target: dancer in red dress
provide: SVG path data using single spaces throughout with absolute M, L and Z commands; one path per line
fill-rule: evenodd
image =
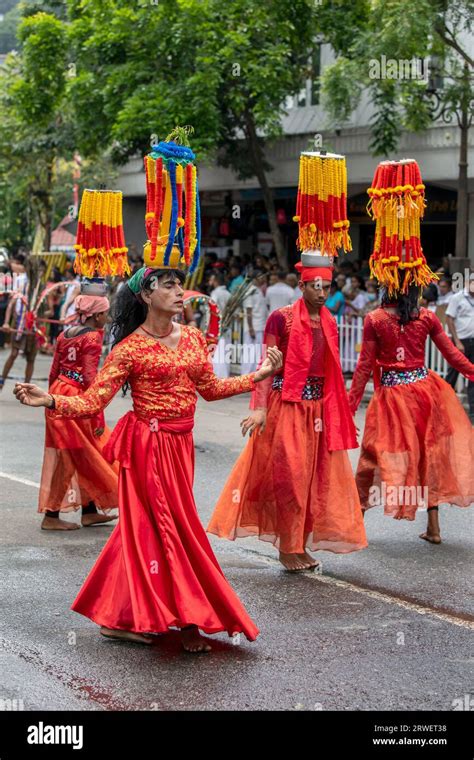
M 213 372 L 205 338 L 196 327 L 176 324 L 172 319 L 182 312 L 185 274 L 181 267 L 184 263 L 193 273 L 199 261 L 199 206 L 194 155 L 190 148 L 170 140 L 158 144 L 145 159 L 147 190 L 146 226 L 149 239 L 144 250 L 145 265 L 120 290 L 112 330 L 115 346 L 95 380 L 85 392 L 72 398 L 64 395 L 49 394 L 30 384 L 18 384 L 14 390 L 21 403 L 52 408 L 66 418 L 87 418 L 99 414 L 122 386 L 131 386 L 133 409 L 119 421 L 103 453 L 109 462 L 119 461 L 119 494 L 120 520 L 71 608 L 98 623 L 104 636 L 152 644 L 154 635 L 178 627 L 185 651 L 206 653 L 211 647 L 198 630 L 211 634 L 226 630 L 230 636 L 242 632 L 252 641 L 259 631 L 227 582 L 215 558 L 198 515 L 193 495 L 194 451 L 192 434 L 197 391 L 209 401 L 253 390 L 255 383 L 268 377 L 281 366 L 281 353 L 273 347 L 258 372 L 243 377 L 218 379 Z M 108 218 L 111 203 L 92 197 L 92 211 L 78 215 L 83 221 L 79 262 L 88 267 L 110 265 L 111 271 L 127 266 L 116 225 L 121 213 L 112 214 L 108 229 L 101 218 Z M 186 141 L 186 129 L 175 130 L 180 140 Z
M 101 524 L 113 520 L 115 516 L 99 515 L 96 507 L 106 512 L 118 506 L 118 467 L 105 462 L 102 451 L 110 436 L 110 432 L 105 425 L 103 413 L 88 419 L 66 420 L 53 411 L 47 410 L 45 414 L 45 446 L 38 506 L 38 511 L 44 515 L 41 527 L 46 530 L 72 530 L 78 528 L 78 524 L 59 519 L 60 513 L 82 508 L 82 526 Z M 106 296 L 80 295 L 76 299 L 75 304 L 80 323 L 69 328 L 58 336 L 49 377 L 49 391 L 54 394 L 75 397 L 90 386 L 96 376 L 102 349 L 103 331 L 110 305 Z
M 359 498 L 347 450 L 357 447 L 356 431 L 350 411 L 340 362 L 337 323 L 324 304 L 329 293 L 334 270 L 333 260 L 340 248 L 351 249 L 346 212 L 347 177 L 344 157 L 325 153 L 302 152 L 300 166 L 296 220 L 299 225 L 298 245 L 302 260 L 296 265 L 302 297 L 295 304 L 276 310 L 267 321 L 263 340 L 268 349 L 276 345 L 284 354 L 283 371 L 257 388 L 252 398 L 253 412 L 241 422 L 243 435 L 250 431 L 250 439 L 239 457 L 219 498 L 207 530 L 228 539 L 255 535 L 279 548 L 279 561 L 289 573 L 313 570 L 320 565 L 306 549 L 347 553 L 365 548 L 367 544 Z
M 258 630 L 222 573 L 200 522 L 193 496 L 194 452 L 192 433 L 197 391 L 207 400 L 214 400 L 249 391 L 279 367 L 281 354 L 273 348 L 258 373 L 219 380 L 213 373 L 205 339 L 197 328 L 175 324 L 171 319 L 182 310 L 184 272 L 143 268 L 122 288 L 114 329 L 118 341 L 90 388 L 76 397 L 49 394 L 30 384 L 18 384 L 14 391 L 21 402 L 34 406 L 54 407 L 60 415 L 70 418 L 92 417 L 100 413 L 124 383 L 130 383 L 134 408 L 119 421 L 103 453 L 110 462 L 116 460 L 120 463 L 119 484 L 120 522 L 105 546 L 73 605 L 73 609 L 97 622 L 106 636 L 152 643 L 153 639 L 145 634 L 166 632 L 171 628 L 180 628 L 183 644 L 188 651 L 209 651 L 209 644 L 198 634 L 198 629 L 210 634 L 226 630 L 230 636 L 242 631 L 250 641 L 256 638 Z
M 355 372 L 349 397 L 353 414 L 357 409 L 369 377 L 374 372 L 375 393 L 368 407 L 356 479 L 363 510 L 382 503 L 386 513 L 397 519 L 413 520 L 419 507 L 428 509 L 428 529 L 419 537 L 434 544 L 441 543 L 438 505 L 448 503 L 467 508 L 474 500 L 474 430 L 453 389 L 435 373 L 425 367 L 425 344 L 429 336 L 451 366 L 472 380 L 474 376 L 474 366 L 448 339 L 438 318 L 430 311 L 418 305 L 420 289 L 436 277 L 429 268 L 420 245 L 419 222 L 424 209 L 423 186 L 418 167 L 411 158 L 401 161 L 380 163 L 368 195 L 372 196 L 372 209 L 377 222 L 374 251 L 370 259 L 372 274 L 383 285 L 382 306 L 366 316 L 361 354 Z

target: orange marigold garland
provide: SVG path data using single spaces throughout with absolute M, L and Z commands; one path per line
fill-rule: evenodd
M 377 167 L 372 184 L 368 190 L 369 200 L 367 207 L 368 214 L 376 221 L 376 226 L 373 252 L 370 258 L 370 267 L 371 275 L 387 288 L 389 296 L 395 296 L 398 292 L 406 293 L 412 283 L 422 288 L 438 277 L 432 271 L 426 261 L 421 244 L 420 235 L 420 221 L 423 217 L 425 206 L 425 189 L 417 162 L 413 159 L 403 159 L 399 161 L 383 161 Z
M 76 256 L 74 267 L 76 272 L 88 278 L 98 275 L 102 277 L 109 275 L 122 275 L 130 273 L 124 237 L 122 214 L 122 195 L 121 191 L 97 190 L 86 189 L 83 193 L 79 215 L 75 248 Z

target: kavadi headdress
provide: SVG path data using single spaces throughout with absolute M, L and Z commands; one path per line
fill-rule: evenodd
M 426 261 L 421 244 L 420 235 L 420 221 L 423 217 L 425 206 L 425 189 L 418 164 L 414 159 L 403 159 L 398 161 L 383 161 L 377 166 L 372 185 L 367 191 L 370 199 L 367 208 L 368 213 L 376 222 L 374 246 L 370 261 L 371 276 L 386 288 L 389 296 L 395 296 L 399 293 L 406 293 L 411 284 L 415 284 L 421 288 L 438 278 L 431 270 Z

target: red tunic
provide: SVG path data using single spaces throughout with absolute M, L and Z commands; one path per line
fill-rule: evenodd
M 266 323 L 264 335 L 264 344 L 271 347 L 276 346 L 283 352 L 283 367 L 277 375 L 283 375 L 293 317 L 293 311 L 291 306 L 278 309 L 271 313 Z M 323 377 L 325 373 L 325 363 L 326 343 L 320 323 L 315 323 L 312 330 L 313 338 L 313 348 L 308 376 Z M 252 396 L 251 408 L 268 408 L 268 396 L 274 379 L 270 377 L 255 386 Z
M 270 315 L 265 334 L 268 339 L 268 345 L 276 345 L 282 349 L 284 354 L 283 373 L 283 384 L 281 396 L 283 402 L 300 403 L 304 385 L 309 376 L 324 377 L 323 392 L 323 412 L 329 450 L 345 450 L 357 447 L 356 432 L 348 401 L 340 362 L 338 332 L 335 319 L 325 307 L 321 309 L 319 326 L 311 322 L 305 301 L 301 299 L 294 304 L 277 310 L 279 316 Z M 271 383 L 267 380 L 262 390 L 257 389 L 252 398 L 251 408 L 266 407 Z
M 376 389 L 367 409 L 361 452 L 356 477 L 360 500 L 364 510 L 383 503 L 385 512 L 397 519 L 414 519 L 417 509 L 448 503 L 466 507 L 474 500 L 474 430 L 453 389 L 435 373 L 429 370 L 425 377 L 416 381 L 392 386 L 380 384 L 380 370 L 414 370 L 424 366 L 426 339 L 430 337 L 450 364 L 469 378 L 474 378 L 474 366 L 450 341 L 437 317 L 429 310 L 421 308 L 419 318 L 402 326 L 396 315 L 379 307 L 365 318 L 362 350 L 354 375 L 349 401 L 353 412 L 358 407 L 368 380 L 373 370 Z
M 375 369 L 376 386 L 381 370 L 393 370 L 414 369 L 425 366 L 425 346 L 427 338 L 431 338 L 449 364 L 470 379 L 474 379 L 474 365 L 452 343 L 435 314 L 429 310 L 421 307 L 419 318 L 402 326 L 397 316 L 380 307 L 367 315 L 364 321 L 364 328 L 362 349 L 353 379 L 349 396 L 350 407 L 354 412 L 358 407 L 371 374 Z
M 57 378 L 61 375 L 67 382 L 78 387 L 79 391 L 83 391 L 89 387 L 96 376 L 101 355 L 104 335 L 102 330 L 91 330 L 72 337 L 67 337 L 67 330 L 58 336 L 49 375 L 49 385 L 50 389 Z M 104 428 L 104 420 L 103 411 L 97 415 L 94 425 L 98 428 Z
M 80 375 L 82 379 L 80 383 L 83 390 L 90 386 L 96 375 L 101 355 L 103 342 L 103 330 L 91 330 L 72 337 L 68 338 L 64 332 L 58 336 L 49 376 L 49 383 L 50 387 L 63 370 Z
M 64 420 L 56 411 L 45 410 L 45 446 L 39 496 L 38 512 L 76 510 L 92 501 L 101 509 L 106 510 L 118 506 L 117 480 L 118 466 L 105 462 L 102 451 L 110 436 L 110 431 L 106 428 L 102 411 L 98 411 L 90 419 Z M 49 377 L 49 391 L 67 398 L 76 397 L 93 382 L 96 375 L 102 349 L 103 331 L 89 330 L 68 339 L 63 332 L 58 336 Z

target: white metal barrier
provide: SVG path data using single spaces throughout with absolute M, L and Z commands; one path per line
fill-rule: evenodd
M 348 321 L 344 316 L 338 324 L 339 332 L 339 347 L 343 372 L 353 373 L 359 357 L 362 342 L 363 326 L 363 319 L 358 317 Z M 450 366 L 432 341 L 428 339 L 425 350 L 425 365 L 444 379 Z M 233 355 L 237 357 L 236 363 L 231 365 L 231 372 L 240 372 L 240 359 L 241 351 L 237 349 L 242 345 L 243 337 L 243 319 L 239 317 L 234 320 L 232 327 L 232 343 L 237 347 Z M 467 386 L 467 380 L 460 374 L 456 386 L 456 392 L 462 392 Z

